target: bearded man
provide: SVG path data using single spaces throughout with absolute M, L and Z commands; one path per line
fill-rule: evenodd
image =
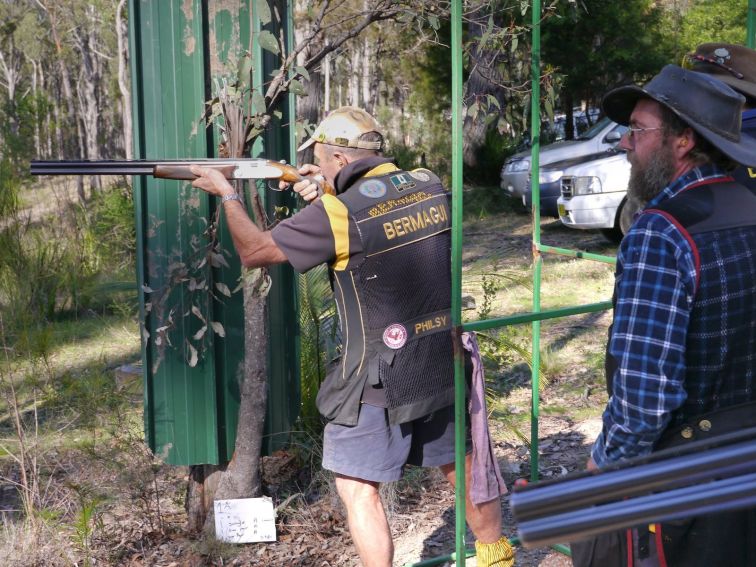
M 606 364 L 609 399 L 602 418 L 603 428 L 593 446 L 588 468 L 593 469 L 715 434 L 756 425 L 756 196 L 727 173 L 739 163 L 749 166 L 756 163 L 756 140 L 740 133 L 744 97 L 711 76 L 668 65 L 644 87 L 627 86 L 612 90 L 603 100 L 604 111 L 612 120 L 630 127 L 618 146 L 626 151 L 632 167 L 628 193 L 642 205 L 618 251 L 614 295 L 614 315 L 607 346 Z M 751 509 L 650 526 L 608 535 L 572 545 L 575 566 L 658 565 L 745 567 L 756 563 L 756 510 Z

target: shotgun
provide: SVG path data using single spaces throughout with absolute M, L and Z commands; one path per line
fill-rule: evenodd
M 666 449 L 648 456 L 616 464 L 602 471 L 575 473 L 562 478 L 516 488 L 509 501 L 518 529 L 520 539 L 526 547 L 537 547 L 558 542 L 575 541 L 604 532 L 642 524 L 680 519 L 706 513 L 722 512 L 756 506 L 756 426 Z
M 191 165 L 198 165 L 219 170 L 228 179 L 256 179 L 279 180 L 288 183 L 294 183 L 307 179 L 313 181 L 323 193 L 335 194 L 334 190 L 321 175 L 302 176 L 294 166 L 281 162 L 262 158 L 220 159 L 201 158 L 203 159 L 175 160 L 68 160 L 56 161 L 32 160 L 30 170 L 31 175 L 150 175 L 156 178 L 191 181 L 197 178 L 190 170 Z M 269 184 L 270 189 L 278 189 Z

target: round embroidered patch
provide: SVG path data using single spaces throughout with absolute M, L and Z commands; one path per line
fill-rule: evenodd
M 381 198 L 386 194 L 387 188 L 385 184 L 382 181 L 374 179 L 368 179 L 359 186 L 359 192 L 363 195 L 370 198 Z
M 420 181 L 425 182 L 429 181 L 430 180 L 430 176 L 428 174 L 421 170 L 410 171 L 410 175 L 414 178 Z
M 405 345 L 407 341 L 408 335 L 406 328 L 402 325 L 397 323 L 391 325 L 384 330 L 383 337 L 383 341 L 385 345 L 392 349 L 398 349 Z

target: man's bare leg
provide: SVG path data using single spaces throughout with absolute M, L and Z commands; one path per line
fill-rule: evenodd
M 394 548 L 389 527 L 379 492 L 379 483 L 336 474 L 335 479 L 336 489 L 346 508 L 348 525 L 353 540 L 364 567 L 391 567 L 393 559 Z
M 474 506 L 469 498 L 471 479 L 471 456 L 467 454 L 465 462 L 466 473 L 465 477 L 466 497 L 466 519 L 469 526 L 478 541 L 482 543 L 492 543 L 498 541 L 501 537 L 502 526 L 501 519 L 501 503 L 499 498 Z M 455 487 L 455 463 L 450 463 L 439 468 L 450 483 Z

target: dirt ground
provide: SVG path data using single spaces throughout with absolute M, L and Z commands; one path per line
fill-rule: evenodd
M 277 542 L 235 545 L 189 537 L 184 503 L 188 468 L 159 465 L 151 455 L 131 455 L 116 473 L 104 456 L 73 450 L 58 453 L 57 480 L 68 487 L 92 485 L 111 496 L 98 508 L 91 532 L 78 527 L 49 534 L 51 547 L 58 539 L 58 549 L 66 549 L 75 540 L 77 562 L 84 554 L 89 565 L 184 567 L 214 566 L 317 567 L 357 567 L 356 553 L 347 530 L 344 514 L 328 475 L 306 463 L 297 451 L 278 453 L 264 459 L 264 487 L 277 509 Z M 610 315 L 600 312 L 543 323 L 541 344 L 544 355 L 539 426 L 539 477 L 551 478 L 583 468 L 591 443 L 600 428 L 600 412 L 605 402 L 600 373 L 600 357 Z M 437 471 L 409 468 L 402 481 L 385 487 L 383 495 L 395 543 L 395 566 L 408 566 L 419 562 L 450 567 L 454 563 L 429 561 L 454 552 L 455 532 L 454 493 Z M 508 488 L 518 479 L 530 479 L 530 371 L 525 361 L 505 357 L 500 365 L 487 369 L 492 416 L 490 426 L 496 454 Z M 530 216 L 510 210 L 466 225 L 463 256 L 463 295 L 473 296 L 478 311 L 487 300 L 481 286 L 485 275 L 517 270 L 528 281 L 532 259 Z M 544 263 L 544 307 L 607 300 L 611 291 L 611 267 L 600 269 L 575 265 L 576 260 L 561 256 Z M 569 230 L 552 218 L 541 223 L 544 244 L 612 255 L 616 248 L 598 233 Z M 527 310 L 531 295 L 530 283 L 501 284 L 491 292 L 490 318 Z M 572 565 L 568 557 L 551 549 L 528 549 L 517 546 L 517 566 L 562 567 Z M 30 554 L 20 540 L 16 565 L 71 565 L 73 560 L 50 561 L 42 549 Z M 503 524 L 507 537 L 518 535 L 506 496 L 502 498 Z M 524 348 L 530 350 L 530 324 L 511 336 Z M 110 450 L 123 460 L 124 450 L 114 445 Z M 475 310 L 467 311 L 470 319 L 477 318 Z M 98 453 L 107 447 L 107 442 L 101 442 Z M 474 539 L 469 532 L 466 538 L 470 546 Z M 475 566 L 474 556 L 464 563 Z M 135 445 L 145 451 L 140 438 Z
M 180 504 L 185 468 L 165 468 L 160 477 L 161 489 L 175 497 L 164 496 L 160 530 L 124 513 L 110 511 L 102 537 L 121 546 L 109 558 L 118 557 L 117 564 L 140 566 L 256 565 L 274 567 L 357 567 L 356 554 L 346 529 L 344 513 L 324 473 L 318 490 L 312 490 L 313 478 L 304 479 L 300 461 L 290 454 L 280 453 L 266 459 L 264 482 L 278 509 L 276 542 L 235 546 L 192 542 L 183 535 L 186 520 Z M 576 317 L 544 326 L 542 343 L 572 354 L 552 370 L 541 391 L 541 416 L 539 422 L 539 470 L 542 478 L 550 478 L 583 468 L 590 445 L 600 427 L 600 414 L 604 401 L 596 364 L 588 365 L 585 357 L 598 356 L 610 315 L 601 313 Z M 404 566 L 448 555 L 454 551 L 454 493 L 437 472 L 410 468 L 404 480 L 388 487 L 384 494 L 395 545 L 395 566 Z M 526 364 L 516 364 L 498 371 L 492 378 L 498 397 L 491 428 L 497 458 L 510 491 L 515 480 L 530 477 L 529 446 L 522 440 L 529 438 L 530 375 Z M 530 262 L 531 244 L 528 216 L 513 213 L 486 219 L 467 228 L 465 239 L 465 269 L 470 272 L 475 264 L 482 272 L 503 265 L 526 265 Z M 548 218 L 543 225 L 543 241 L 554 246 L 583 249 L 603 254 L 613 254 L 613 246 L 599 234 L 571 230 Z M 517 566 L 561 567 L 572 565 L 568 557 L 551 549 L 528 549 L 517 547 Z M 502 499 L 504 531 L 509 537 L 518 535 L 506 496 Z M 442 561 L 434 564 L 450 566 L 454 564 Z M 476 565 L 473 557 L 465 565 Z M 468 532 L 467 542 L 474 541 Z

